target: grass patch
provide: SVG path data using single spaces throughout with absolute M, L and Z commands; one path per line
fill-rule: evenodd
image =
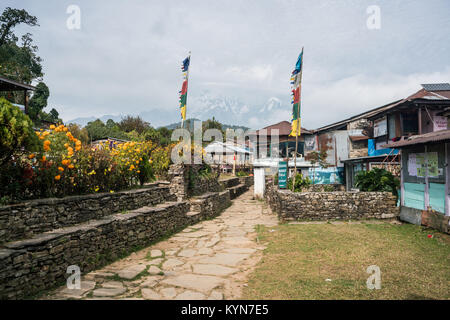
M 249 282 L 243 293 L 243 299 L 450 299 L 450 236 L 435 231 L 425 230 L 419 226 L 408 224 L 398 225 L 384 224 L 321 224 L 289 225 L 285 224 L 272 227 L 257 226 L 258 238 L 263 242 L 269 242 L 262 259 L 254 272 L 250 275 Z M 369 274 L 365 271 L 371 265 L 378 265 L 381 271 L 381 290 L 368 290 L 366 284 Z M 428 234 L 433 234 L 433 238 L 428 238 Z

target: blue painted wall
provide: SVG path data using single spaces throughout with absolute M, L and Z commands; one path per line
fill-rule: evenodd
M 389 155 L 392 149 L 393 148 L 387 148 L 376 150 L 375 147 L 375 140 L 373 139 L 369 139 L 368 142 L 368 155 L 371 156 Z M 397 154 L 399 153 L 399 149 L 394 149 L 394 151 L 390 154 L 393 155 Z
M 343 184 L 344 182 L 344 168 L 342 167 L 330 167 L 328 168 L 315 168 L 315 171 L 311 168 L 309 168 L 308 173 L 309 177 L 313 182 L 313 173 L 314 175 L 314 184 Z
M 430 205 L 432 209 L 442 213 L 445 213 L 445 184 L 431 183 L 430 182 L 429 189 L 429 193 Z
M 424 198 L 425 185 L 423 184 L 413 183 L 409 183 L 405 182 L 404 185 L 404 205 L 407 207 L 423 210 L 425 209 L 425 196 Z

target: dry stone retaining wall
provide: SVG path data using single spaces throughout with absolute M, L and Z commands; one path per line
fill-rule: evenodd
M 29 239 L 7 243 L 0 250 L 0 299 L 11 299 L 28 297 L 47 289 L 63 284 L 67 276 L 66 271 L 69 265 L 78 265 L 83 273 L 89 272 L 102 266 L 135 249 L 145 246 L 198 221 L 217 216 L 224 209 L 230 205 L 229 191 L 210 193 L 191 200 L 198 202 L 198 207 L 192 206 L 188 201 L 178 202 L 168 202 L 152 207 L 144 207 L 125 213 L 118 213 L 96 220 L 39 234 Z
M 266 198 L 272 210 L 276 212 L 281 220 L 343 220 L 374 219 L 384 219 L 397 217 L 399 214 L 399 209 L 396 205 L 396 198 L 390 192 L 343 192 L 339 191 L 335 192 L 294 192 L 287 190 L 278 190 L 276 186 L 268 185 L 266 189 Z
M 126 210 L 131 210 L 146 206 L 155 205 L 167 201 L 176 201 L 176 197 L 170 193 L 169 186 L 158 186 L 158 184 L 154 184 L 146 188 L 110 193 L 105 193 L 66 197 L 62 198 L 53 198 L 34 200 L 18 204 L 5 206 L 0 206 L 0 244 L 7 241 L 13 241 L 58 228 L 74 225 L 94 219 L 101 218 L 108 215 Z

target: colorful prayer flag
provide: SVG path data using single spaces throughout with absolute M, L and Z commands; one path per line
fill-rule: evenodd
M 183 120 L 186 120 L 186 109 L 187 97 L 188 83 L 188 79 L 190 60 L 190 56 L 189 56 L 183 61 L 182 66 L 182 70 L 184 78 L 184 79 L 180 93 L 180 101 L 179 99 L 180 104 L 180 108 L 181 116 Z
M 302 64 L 303 60 L 302 58 L 303 54 L 303 49 L 299 56 L 294 70 L 291 75 L 292 93 L 292 103 L 293 107 L 292 116 L 292 120 L 291 131 L 290 136 L 299 136 L 301 133 L 301 117 L 300 113 L 301 91 Z

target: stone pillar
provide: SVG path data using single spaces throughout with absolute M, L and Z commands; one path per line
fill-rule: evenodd
M 255 198 L 262 199 L 264 198 L 265 184 L 265 173 L 264 168 L 254 168 L 254 194 Z
M 187 199 L 188 195 L 187 196 L 188 183 L 186 175 L 187 170 L 185 170 L 184 164 L 174 164 L 169 167 L 168 173 L 170 185 L 170 192 L 176 196 L 178 201 L 182 201 Z

